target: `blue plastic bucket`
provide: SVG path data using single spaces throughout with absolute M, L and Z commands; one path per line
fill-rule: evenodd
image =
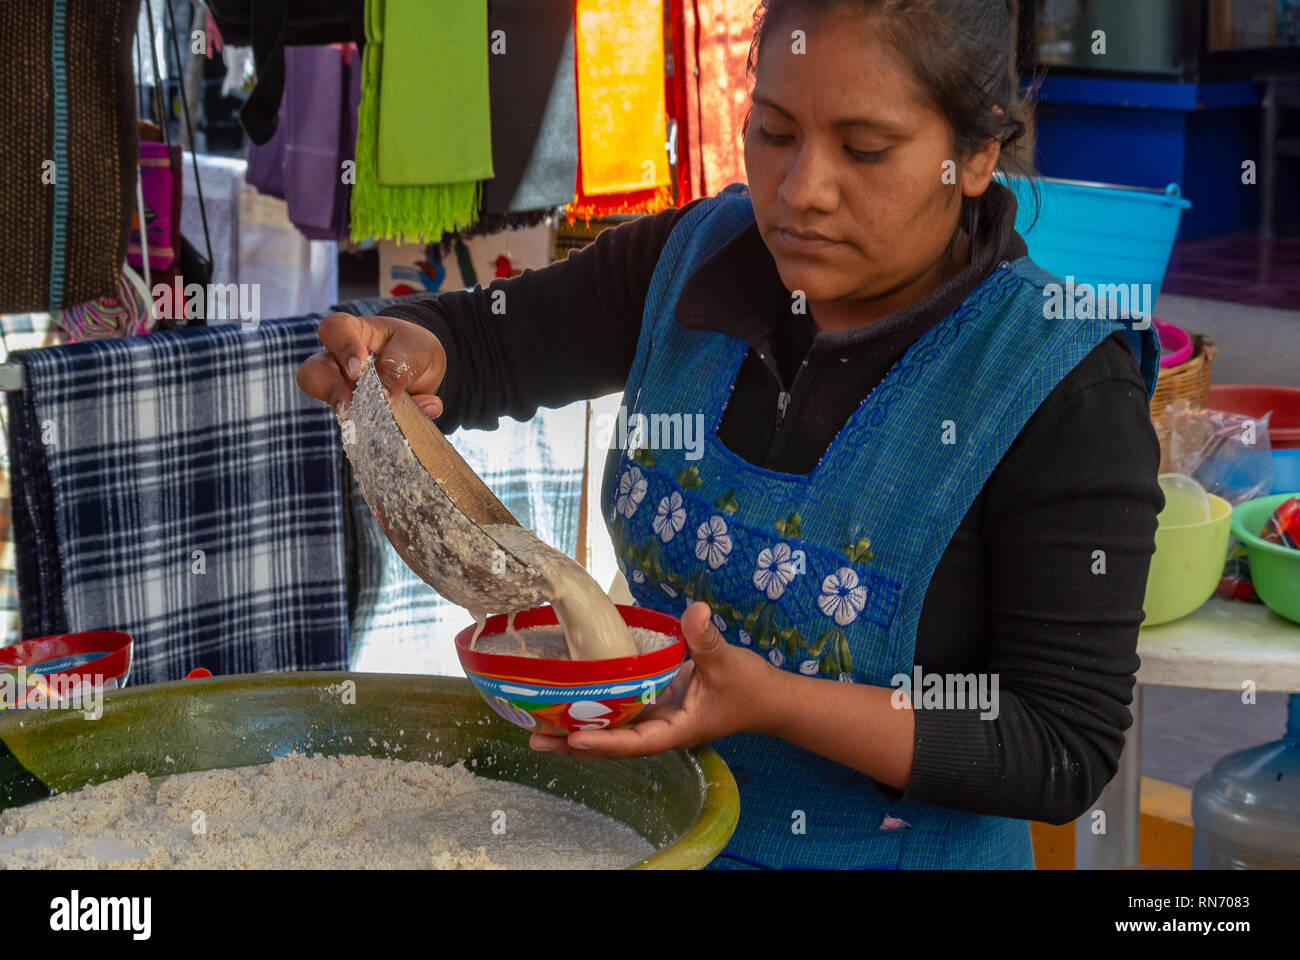
M 1177 183 L 1160 190 L 1045 178 L 1035 179 L 1040 198 L 1039 218 L 1032 228 L 1028 227 L 1034 216 L 1033 194 L 1023 177 L 999 177 L 1016 193 L 1019 207 L 1016 228 L 1028 245 L 1030 258 L 1039 266 L 1063 279 L 1073 276 L 1075 284 L 1150 284 L 1152 304 L 1161 288 L 1182 212 L 1192 204 L 1180 196 Z
M 1273 470 L 1274 478 L 1271 493 L 1279 493 L 1300 490 L 1300 448 L 1295 449 L 1272 450 Z

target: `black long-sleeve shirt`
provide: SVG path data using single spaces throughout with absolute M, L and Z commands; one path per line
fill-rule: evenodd
M 931 579 L 917 628 L 915 661 L 925 673 L 998 675 L 1000 710 L 995 720 L 980 720 L 979 710 L 916 710 L 913 765 L 904 792 L 880 785 L 885 795 L 975 812 L 1064 823 L 1084 813 L 1116 771 L 1137 667 L 1136 642 L 1157 515 L 1164 502 L 1157 483 L 1159 448 L 1149 417 L 1145 386 L 1122 332 L 1099 344 L 1046 398 L 996 467 L 951 539 Z M 995 182 L 985 194 L 969 266 L 918 302 L 857 329 L 814 333 L 811 317 L 791 314 L 790 297 L 755 226 L 737 237 L 698 269 L 681 292 L 676 322 L 739 336 L 751 344 L 718 430 L 719 440 L 751 463 L 787 473 L 809 473 L 849 417 L 911 344 L 959 305 L 1001 262 L 1025 255 L 1025 243 L 1014 230 L 1015 199 Z M 427 325 L 442 342 L 449 358 L 439 428 L 493 428 L 502 414 L 526 421 L 541 406 L 553 407 L 622 390 L 633 360 L 649 283 L 667 235 L 689 205 L 610 228 L 564 261 L 480 288 L 395 306 L 383 312 Z M 493 313 L 490 291 L 505 291 L 505 314 Z M 1104 573 L 1095 573 L 1097 550 L 1104 551 Z

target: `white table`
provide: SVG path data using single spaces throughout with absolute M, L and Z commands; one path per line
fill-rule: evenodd
M 1256 692 L 1300 693 L 1300 625 L 1282 618 L 1263 605 L 1229 601 L 1216 595 L 1188 617 L 1140 630 L 1138 652 L 1141 659 L 1131 710 L 1133 718 L 1116 773 L 1090 811 L 1076 821 L 1076 869 L 1136 866 L 1139 861 L 1140 791 L 1141 778 L 1140 753 L 1143 685 L 1155 685 L 1214 690 L 1243 690 L 1243 681 L 1253 681 Z M 1105 811 L 1107 828 L 1105 835 L 1092 834 L 1093 811 Z

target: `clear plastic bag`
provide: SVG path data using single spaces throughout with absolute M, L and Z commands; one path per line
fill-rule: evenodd
M 1210 493 L 1221 497 L 1233 505 L 1268 494 L 1273 482 L 1273 464 L 1269 434 L 1269 414 L 1257 418 L 1242 414 L 1203 408 L 1192 408 L 1186 399 L 1179 399 L 1168 406 L 1164 414 L 1169 430 L 1169 462 L 1164 471 L 1180 473 L 1194 478 Z
M 1194 478 L 1210 493 L 1221 497 L 1233 505 L 1268 494 L 1273 482 L 1273 462 L 1268 428 L 1270 413 L 1258 418 L 1236 413 L 1203 408 L 1192 408 L 1188 400 L 1179 398 L 1167 407 L 1160 425 L 1168 440 L 1162 455 L 1162 471 L 1182 473 Z M 1254 589 L 1245 548 L 1236 538 L 1230 536 L 1223 575 L 1216 592 L 1227 598 L 1250 602 L 1260 602 Z

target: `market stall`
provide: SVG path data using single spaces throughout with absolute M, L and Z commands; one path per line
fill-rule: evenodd
M 0 39 L 21 67 L 0 78 L 9 138 L 0 222 L 0 389 L 6 394 L 0 714 L 0 869 L 607 869 L 983 870 L 1300 868 L 1300 386 L 1224 382 L 1215 365 L 1248 352 L 1230 336 L 1194 328 L 1160 292 L 1180 238 L 1240 226 L 1237 189 L 1213 193 L 1208 171 L 1239 165 L 1239 124 L 1209 157 L 1205 108 L 1233 115 L 1258 103 L 1248 80 L 1142 79 L 1162 120 L 1144 130 L 1116 79 L 1053 77 L 1033 114 L 1023 78 L 1054 41 L 1010 3 L 810 4 L 787 0 L 357 0 L 327 5 L 184 0 L 34 0 L 0 7 Z M 1291 696 L 1285 737 L 1224 756 L 1179 789 L 1187 835 L 1152 858 L 1142 848 L 1144 686 Z M 1064 179 L 1063 145 L 1112 120 L 1143 150 L 1112 153 L 1105 178 Z M 1102 4 L 1097 29 L 1132 29 L 1129 12 Z

